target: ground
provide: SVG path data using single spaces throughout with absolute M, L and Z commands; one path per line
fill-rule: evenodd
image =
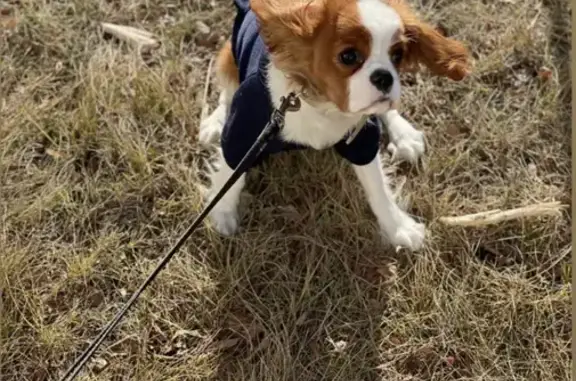
M 458 84 L 423 73 L 405 78 L 403 105 L 406 117 L 426 133 L 428 148 L 424 169 L 387 165 L 409 211 L 427 224 L 429 239 L 420 253 L 396 252 L 380 242 L 377 226 L 351 169 L 331 152 L 301 152 L 280 156 L 250 175 L 240 233 L 231 238 L 220 237 L 206 224 L 190 239 L 101 348 L 79 380 L 491 380 L 569 380 L 570 360 L 570 209 L 559 216 L 519 220 L 481 228 L 446 227 L 437 218 L 554 200 L 570 203 L 569 1 L 559 0 L 414 0 L 419 13 L 471 47 L 475 60 L 473 76 Z M 0 379 L 5 380 L 55 381 L 122 305 L 200 210 L 206 163 L 214 149 L 200 146 L 196 139 L 209 60 L 231 28 L 231 0 L 114 1 L 110 0 L 16 1 L 0 4 Z M 98 21 L 135 25 L 154 32 L 163 43 L 159 49 L 142 55 L 101 33 Z M 207 103 L 214 108 L 218 95 L 212 86 Z M 203 21 L 211 31 L 202 30 L 196 21 Z

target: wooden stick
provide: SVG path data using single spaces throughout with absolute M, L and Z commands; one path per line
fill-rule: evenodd
M 440 217 L 439 221 L 447 225 L 454 226 L 481 226 L 498 223 L 509 220 L 530 217 L 539 217 L 549 215 L 556 216 L 560 216 L 561 210 L 569 206 L 558 202 L 550 202 L 548 203 L 543 203 L 507 210 L 502 210 L 498 209 L 479 213 L 459 216 L 444 217 Z
M 129 43 L 139 48 L 150 49 L 155 48 L 159 46 L 159 42 L 153 37 L 153 34 L 144 30 L 126 26 L 108 23 L 103 23 L 100 24 L 105 32 L 111 34 L 119 39 Z

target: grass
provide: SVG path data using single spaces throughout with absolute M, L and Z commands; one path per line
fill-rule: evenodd
M 427 73 L 407 79 L 403 100 L 406 116 L 427 134 L 426 169 L 418 172 L 390 166 L 412 213 L 426 220 L 430 238 L 422 254 L 396 253 L 381 244 L 374 218 L 350 169 L 330 152 L 299 152 L 280 156 L 250 175 L 242 233 L 226 240 L 206 226 L 194 235 L 98 352 L 81 380 L 456 380 L 569 380 L 571 283 L 569 214 L 500 224 L 483 228 L 448 228 L 436 222 L 437 217 L 558 200 L 570 204 L 569 2 L 557 0 L 491 1 L 423 0 L 415 5 L 423 14 L 469 44 L 476 60 L 474 76 L 459 84 L 432 78 Z M 43 1 L 21 0 L 1 4 L 0 45 L 0 379 L 5 380 L 55 381 L 143 280 L 200 209 L 204 167 L 212 149 L 198 145 L 196 137 L 206 71 L 220 37 L 229 34 L 232 14 L 231 1 Z M 144 57 L 101 35 L 96 23 L 104 21 L 144 27 L 161 37 L 162 48 Z M 213 36 L 200 37 L 194 28 L 199 19 L 210 26 Z M 551 77 L 543 78 L 542 68 L 550 69 Z M 218 94 L 210 92 L 212 106 Z

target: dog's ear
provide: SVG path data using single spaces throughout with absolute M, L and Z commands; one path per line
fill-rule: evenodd
M 251 8 L 256 15 L 260 25 L 260 32 L 266 44 L 273 54 L 284 45 L 295 40 L 304 43 L 309 39 L 312 38 L 324 19 L 324 0 L 251 0 L 250 3 Z
M 444 76 L 456 81 L 460 81 L 468 75 L 470 71 L 469 62 L 469 54 L 467 49 L 460 41 L 445 37 L 429 24 L 423 23 L 417 23 L 410 25 L 406 25 L 406 35 L 408 38 L 407 48 L 408 56 L 427 67 L 433 73 L 440 76 Z
M 460 42 L 454 39 L 447 37 L 432 25 L 425 22 L 417 17 L 403 0 L 389 0 L 389 4 L 397 11 L 401 18 L 405 29 L 404 34 L 406 38 L 406 52 L 404 65 L 413 68 L 421 64 L 425 65 L 434 75 L 444 76 L 456 81 L 460 81 L 470 73 L 470 57 L 468 49 Z

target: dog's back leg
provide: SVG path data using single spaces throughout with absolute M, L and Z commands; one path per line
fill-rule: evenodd
M 205 144 L 212 143 L 219 138 L 227 116 L 233 96 L 239 86 L 239 80 L 238 71 L 232 51 L 232 45 L 229 39 L 219 52 L 217 57 L 215 65 L 220 94 L 217 108 L 205 119 L 201 121 L 198 136 L 200 142 Z
M 218 106 L 205 120 L 201 121 L 198 138 L 201 143 L 214 143 L 220 136 L 229 112 L 233 97 L 239 86 L 239 73 L 233 56 L 231 43 L 229 39 L 219 52 L 215 64 L 218 83 L 220 92 Z M 238 228 L 238 206 L 241 192 L 245 182 L 245 175 L 242 175 L 239 179 L 214 207 L 210 214 L 210 220 L 217 232 L 226 235 L 232 235 Z M 207 201 L 212 199 L 232 174 L 233 169 L 228 166 L 223 156 L 222 151 L 218 149 L 218 157 L 215 162 L 214 170 L 210 175 L 211 184 L 207 197 Z

